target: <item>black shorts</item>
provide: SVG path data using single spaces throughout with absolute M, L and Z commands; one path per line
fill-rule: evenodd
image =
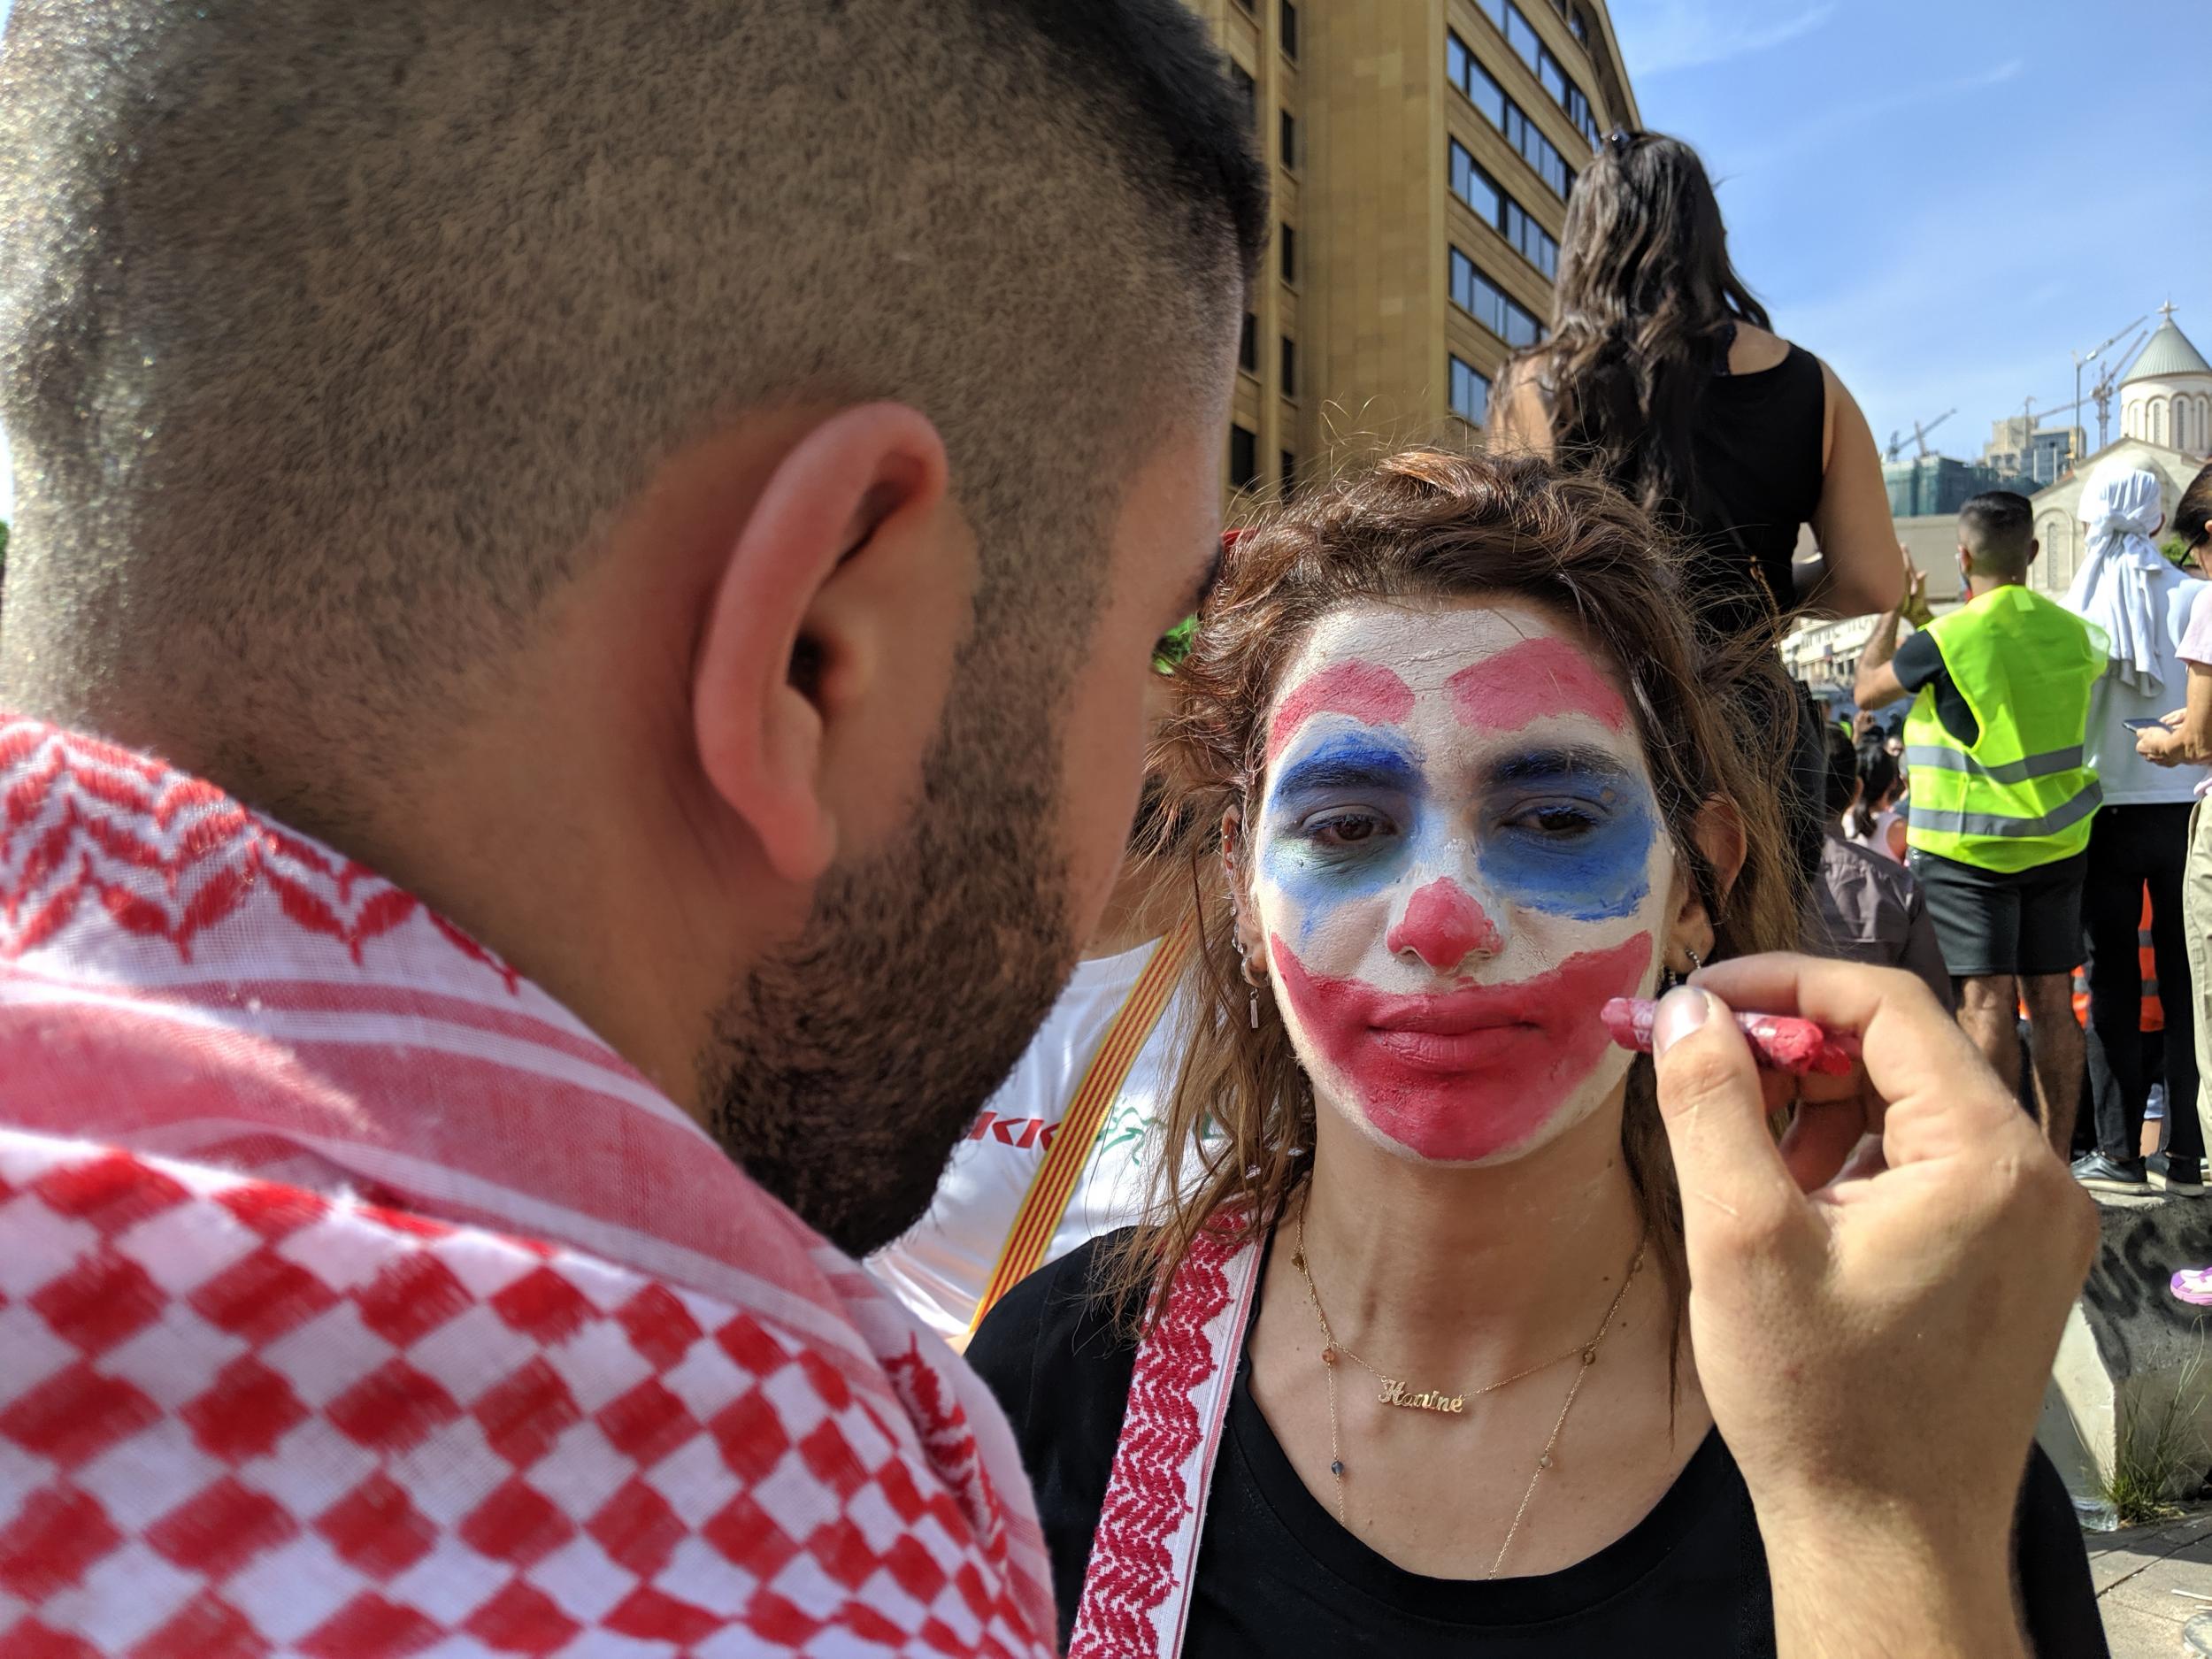
M 1922 890 L 1947 970 L 1955 978 L 2070 974 L 2084 956 L 2081 911 L 2087 852 L 2016 872 L 1988 872 L 1912 848 L 1908 862 Z

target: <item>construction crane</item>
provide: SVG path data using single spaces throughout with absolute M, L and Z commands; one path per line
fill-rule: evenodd
M 2149 321 L 2151 313 L 2146 313 L 2086 353 L 2073 353 L 2077 398 L 2071 407 L 2078 409 L 2084 402 L 2093 402 L 2098 409 L 2099 430 L 2098 449 L 2101 450 L 2108 442 L 2110 400 L 2116 388 L 2119 369 L 2131 360 L 2147 333 L 2138 334 L 2115 357 L 2102 356 L 2124 337 L 2135 333 Z M 2096 384 L 2085 397 L 2081 387 L 2082 371 L 2087 364 L 2101 360 L 2106 365 Z
M 1917 458 L 1925 458 L 1928 453 L 1925 436 L 1957 411 L 1954 407 L 1925 422 L 1915 421 L 1912 440 L 1917 447 Z M 1901 432 L 1893 430 L 1890 442 L 1885 452 L 1885 461 L 1893 462 L 1899 459 L 1905 441 Z

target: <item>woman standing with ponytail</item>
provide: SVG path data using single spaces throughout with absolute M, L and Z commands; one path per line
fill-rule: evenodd
M 1835 373 L 1808 349 L 1773 333 L 1767 312 L 1732 267 L 1717 196 L 1693 148 L 1666 135 L 1615 131 L 1576 182 L 1568 208 L 1552 336 L 1512 364 L 1499 386 L 1494 442 L 1598 470 L 1686 541 L 1686 596 L 1702 623 L 1732 639 L 1775 638 L 1799 614 L 1870 615 L 1894 603 L 1906 581 L 1874 440 L 1863 415 Z M 1818 869 L 1824 766 L 1820 733 L 1809 708 L 1770 710 L 1775 730 L 1801 726 L 1788 782 L 1795 796 L 1791 838 L 1808 876 Z M 1800 573 L 1792 562 L 1802 526 L 1810 524 L 1821 551 L 1818 562 Z

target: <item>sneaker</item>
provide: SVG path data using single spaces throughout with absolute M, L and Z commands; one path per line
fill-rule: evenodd
M 2185 1302 L 2200 1306 L 2212 1306 L 2212 1268 L 2192 1268 L 2178 1271 L 2172 1275 L 2170 1285 L 2172 1295 Z
M 2140 1159 L 2122 1161 L 2112 1159 L 2097 1151 L 2074 1160 L 2070 1171 L 2079 1184 L 2087 1188 L 2125 1194 L 2142 1194 L 2150 1191 L 2144 1162 Z
M 2205 1191 L 2200 1164 L 2195 1159 L 2162 1152 L 2152 1155 L 2145 1160 L 2147 1176 L 2153 1186 L 2176 1194 L 2200 1194 Z

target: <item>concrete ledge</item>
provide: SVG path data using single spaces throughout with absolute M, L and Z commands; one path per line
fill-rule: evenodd
M 2170 1277 L 2179 1267 L 2212 1264 L 2212 1196 L 2136 1198 L 2098 1194 L 2102 1239 L 2086 1284 L 2063 1333 L 2039 1427 L 2039 1438 L 2077 1496 L 2091 1497 L 2113 1465 L 2123 1414 L 2162 1411 L 2193 1359 L 2202 1365 L 2184 1409 L 2194 1436 L 2185 1467 L 2191 1491 L 2212 1463 L 2212 1309 L 2194 1308 L 2171 1297 Z

